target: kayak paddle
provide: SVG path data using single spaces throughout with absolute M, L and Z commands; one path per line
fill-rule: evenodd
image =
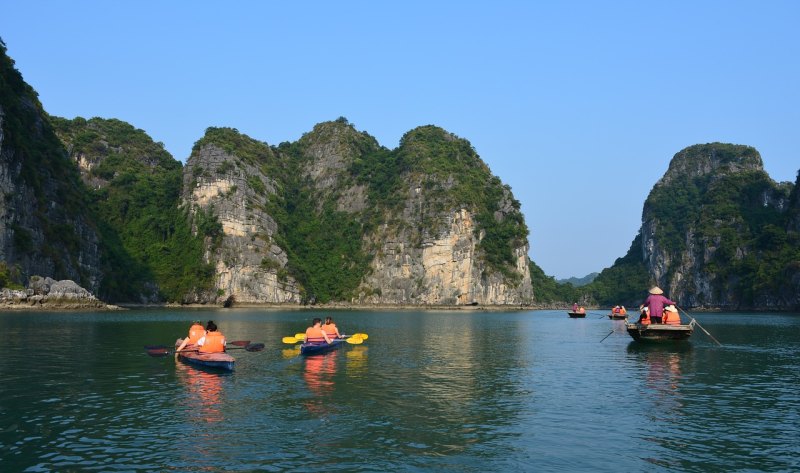
M 174 353 L 176 353 L 174 349 L 171 349 L 165 346 L 145 346 L 145 349 L 148 355 L 154 357 L 162 357 Z M 226 351 L 230 350 L 243 349 L 249 352 L 255 352 L 262 351 L 266 346 L 262 343 L 248 343 L 244 346 L 235 345 L 231 347 L 227 347 Z M 189 350 L 183 350 L 177 353 L 199 352 L 199 349 L 191 349 Z

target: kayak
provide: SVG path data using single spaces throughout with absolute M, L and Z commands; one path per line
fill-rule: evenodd
M 301 355 L 311 355 L 322 354 L 335 349 L 339 347 L 345 343 L 345 339 L 333 339 L 329 345 L 327 342 L 315 342 L 305 343 L 301 344 L 300 349 Z
M 233 371 L 235 359 L 230 355 L 226 353 L 203 353 L 197 352 L 195 348 L 185 348 L 180 352 L 176 352 L 178 359 L 188 364 L 201 367 L 218 369 L 228 371 Z M 180 346 L 181 338 L 176 343 L 176 348 Z

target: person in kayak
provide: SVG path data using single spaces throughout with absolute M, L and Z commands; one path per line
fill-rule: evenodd
M 325 318 L 325 323 L 321 327 L 323 331 L 327 334 L 329 338 L 334 339 L 342 338 L 337 327 L 333 321 L 332 317 L 329 316 Z
M 180 352 L 182 350 L 188 345 L 195 345 L 199 339 L 206 335 L 206 333 L 200 321 L 194 321 L 189 329 L 188 336 L 184 338 L 181 344 L 176 351 Z
M 198 340 L 197 344 L 199 348 L 198 351 L 201 353 L 220 353 L 225 351 L 226 341 L 224 336 L 218 329 L 216 325 L 213 321 L 209 320 L 206 327 L 206 333 L 202 338 Z
M 649 307 L 650 311 L 650 317 L 653 324 L 662 324 L 663 310 L 665 305 L 676 305 L 676 302 L 672 301 L 663 295 L 663 290 L 656 285 L 649 290 L 649 295 L 642 304 L 641 307 Z
M 324 341 L 330 344 L 331 340 L 325 332 L 321 327 L 321 318 L 314 318 L 312 322 L 312 326 L 307 328 L 305 342 L 308 343 L 320 343 Z

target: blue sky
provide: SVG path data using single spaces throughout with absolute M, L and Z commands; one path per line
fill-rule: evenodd
M 470 141 L 495 174 L 512 187 L 530 227 L 531 258 L 555 277 L 580 276 L 603 269 L 625 254 L 640 225 L 642 204 L 674 154 L 689 145 L 717 141 L 751 145 L 760 150 L 767 172 L 777 181 L 794 181 L 800 164 L 796 149 L 800 114 L 800 1 L 643 2 L 551 1 L 332 2 L 74 1 L 0 0 L 0 34 L 24 78 L 36 89 L 46 110 L 55 116 L 119 118 L 141 128 L 183 162 L 208 126 L 229 126 L 271 144 L 295 140 L 319 122 L 344 117 L 392 149 L 403 134 L 419 125 L 435 124 Z

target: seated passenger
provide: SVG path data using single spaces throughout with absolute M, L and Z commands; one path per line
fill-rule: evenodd
M 662 320 L 664 324 L 677 325 L 681 324 L 680 316 L 677 309 L 674 305 L 668 305 L 664 307 L 663 319 Z
M 323 331 L 327 334 L 330 339 L 336 339 L 341 338 L 340 334 L 337 327 L 333 321 L 332 317 L 329 316 L 325 318 L 325 323 L 321 327 Z
M 651 324 L 649 309 L 648 307 L 644 307 L 642 308 L 641 309 L 641 313 L 640 317 L 637 322 L 638 323 L 643 325 L 647 325 Z
M 224 336 L 221 332 L 217 331 L 217 327 L 213 321 L 208 321 L 206 328 L 206 332 L 205 336 L 198 340 L 197 344 L 199 348 L 198 351 L 201 353 L 220 353 L 225 351 L 226 341 Z
M 202 325 L 199 321 L 194 321 L 189 330 L 188 336 L 184 338 L 181 344 L 177 350 L 178 352 L 184 349 L 188 345 L 195 345 L 199 339 L 203 337 L 206 333 Z
M 331 341 L 327 334 L 322 330 L 321 325 L 321 318 L 314 318 L 312 322 L 312 326 L 307 328 L 306 332 L 306 336 L 305 343 L 319 343 L 326 342 L 330 345 Z

